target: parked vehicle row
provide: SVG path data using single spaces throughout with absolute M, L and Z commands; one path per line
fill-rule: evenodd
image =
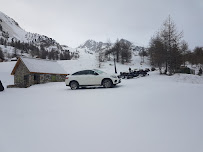
M 127 78 L 128 79 L 140 76 L 142 77 L 150 74 L 147 73 L 151 70 L 147 69 L 144 70 L 142 69 L 138 70 L 131 71 L 131 70 L 128 72 L 120 72 L 120 76 L 119 77 L 123 79 Z

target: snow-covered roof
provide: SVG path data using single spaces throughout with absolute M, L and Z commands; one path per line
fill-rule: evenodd
M 35 73 L 50 74 L 60 74 L 67 75 L 67 72 L 55 61 L 51 61 L 40 59 L 27 58 L 25 57 L 20 57 L 16 64 L 12 73 L 13 75 L 15 72 L 16 67 L 18 63 L 18 62 L 22 61 L 23 63 L 28 69 L 31 73 Z

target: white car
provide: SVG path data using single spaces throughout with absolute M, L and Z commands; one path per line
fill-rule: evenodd
M 113 75 L 111 75 L 104 72 L 100 70 L 94 69 L 92 70 L 87 70 L 79 71 L 75 73 L 71 74 L 73 75 L 68 75 L 65 80 L 66 86 L 70 86 L 72 90 L 74 90 L 80 87 L 89 86 L 104 86 L 106 88 L 110 88 L 121 82 L 121 79 L 117 77 L 119 76 Z

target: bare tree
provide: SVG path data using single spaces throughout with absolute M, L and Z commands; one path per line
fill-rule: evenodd
M 151 38 L 149 49 L 148 49 L 150 60 L 151 65 L 159 68 L 161 74 L 162 74 L 162 70 L 161 70 L 164 65 L 166 61 L 166 53 L 164 49 L 164 43 L 163 43 L 161 38 L 160 37 L 158 33 L 155 37 Z
M 101 68 L 102 66 L 102 62 L 104 62 L 104 53 L 100 51 L 100 52 L 97 53 L 97 58 L 98 64 L 98 68 Z
M 194 51 L 193 55 L 195 60 L 195 64 L 198 64 L 196 65 L 200 64 L 200 66 L 203 65 L 203 48 L 199 47 L 196 47 L 194 50 Z
M 106 46 L 106 50 L 110 50 L 112 44 L 110 39 L 107 39 Z M 107 57 L 106 57 L 109 62 L 111 58 L 110 59 L 111 55 L 110 53 L 105 55 L 107 55 Z
M 119 42 L 119 39 L 117 39 L 115 45 L 114 43 L 113 51 L 114 57 L 115 55 L 116 62 L 120 62 L 120 58 L 121 46 Z
M 182 32 L 178 32 L 176 28 L 175 23 L 171 20 L 170 15 L 164 23 L 162 28 L 157 34 L 155 38 L 152 38 L 149 50 L 150 52 L 150 60 L 154 62 L 160 67 L 164 64 L 165 64 L 165 72 L 163 73 L 167 74 L 169 71 L 169 75 L 171 75 L 177 71 L 180 67 L 180 66 L 182 63 L 182 56 L 181 47 L 180 43 L 182 38 L 183 33 Z
M 139 55 L 141 58 L 141 63 L 144 63 L 144 57 L 148 55 L 146 50 L 143 46 L 140 52 L 139 51 Z
M 186 57 L 186 53 L 188 50 L 188 43 L 187 42 L 183 40 L 181 43 L 181 44 L 180 48 L 181 46 L 182 57 L 183 63 L 185 67 L 186 58 L 185 55 Z
M 175 55 L 177 52 L 178 54 L 179 49 L 180 41 L 182 37 L 183 33 L 181 31 L 180 33 L 177 31 L 175 23 L 172 21 L 170 15 L 164 23 L 163 22 L 163 27 L 161 31 L 160 30 L 160 35 L 163 41 L 167 58 L 166 57 L 165 74 L 169 71 L 170 76 L 173 72 L 174 73 L 176 67 L 180 66 L 176 64 L 179 64 L 177 63 L 174 63 L 174 61 L 176 62 L 176 58 L 175 60 L 172 59 L 176 56 L 172 56 Z
M 107 60 L 110 60 L 110 56 L 112 55 L 114 60 L 117 62 L 121 62 L 122 64 L 127 63 L 129 63 L 131 61 L 132 53 L 131 47 L 131 43 L 128 43 L 122 39 L 121 38 L 120 42 L 118 38 L 114 45 L 105 51 L 105 58 L 106 56 Z
M 129 63 L 131 60 L 132 54 L 131 49 L 131 45 L 127 43 L 121 42 L 120 43 L 120 48 L 121 46 L 120 51 L 121 63 L 124 64 L 125 63 Z
M 0 47 L 0 59 L 4 60 L 4 55 L 2 49 Z
M 12 57 L 17 57 L 17 48 L 14 48 Z

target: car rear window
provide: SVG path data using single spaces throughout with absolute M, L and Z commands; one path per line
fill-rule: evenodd
M 74 75 L 94 75 L 94 71 L 90 70 L 82 70 L 84 71 L 79 71 L 75 73 L 71 74 Z
M 93 70 L 99 74 L 103 74 L 106 73 L 102 71 L 97 69 L 95 69 Z

